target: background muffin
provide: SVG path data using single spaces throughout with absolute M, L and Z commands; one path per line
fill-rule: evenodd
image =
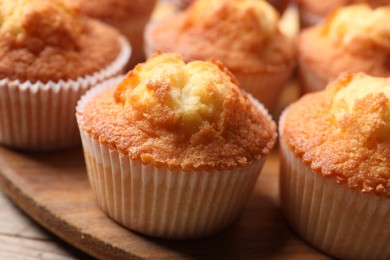
M 336 78 L 343 72 L 364 72 L 371 75 L 386 77 L 390 76 L 389 56 L 390 50 L 390 7 L 384 7 L 373 9 L 363 4 L 346 7 L 338 11 L 321 25 L 304 30 L 299 37 L 298 50 L 299 48 L 299 66 L 301 85 L 305 92 L 315 91 L 323 89 L 327 83 Z
M 77 116 L 81 134 L 90 182 L 99 202 L 100 207 L 114 220 L 133 230 L 153 236 L 180 239 L 202 237 L 218 232 L 237 218 L 253 188 L 265 157 L 274 146 L 276 135 L 275 126 L 262 107 L 253 99 L 249 98 L 239 90 L 232 75 L 220 64 L 201 61 L 196 61 L 185 64 L 180 56 L 172 54 L 164 54 L 151 57 L 146 63 L 139 65 L 123 80 L 110 81 L 87 93 L 80 102 L 77 109 Z
M 64 5 L 59 1 L 31 0 L 20 1 L 2 0 L 0 31 L 0 80 L 0 143 L 11 147 L 23 149 L 48 150 L 68 147 L 80 142 L 74 115 L 76 103 L 79 98 L 88 88 L 97 83 L 121 72 L 129 57 L 130 53 L 127 41 L 123 39 L 117 31 L 96 21 L 78 16 L 77 11 L 70 6 Z
M 376 7 L 390 5 L 390 0 L 330 0 L 319 2 L 315 0 L 297 0 L 300 16 L 300 22 L 302 27 L 307 27 L 312 26 L 321 22 L 334 11 L 345 6 L 349 5 L 362 3 L 366 3 L 373 7 Z
M 146 31 L 146 54 L 150 55 L 159 50 L 166 52 L 180 52 L 186 61 L 214 58 L 221 60 L 238 79 L 240 86 L 262 102 L 270 110 L 275 104 L 283 86 L 289 78 L 295 64 L 295 49 L 292 40 L 280 32 L 278 26 L 278 14 L 269 4 L 264 1 L 247 0 L 243 1 L 237 0 L 232 1 L 222 0 L 215 0 L 211 1 L 201 0 L 196 2 L 185 11 L 158 22 L 151 24 Z
M 295 231 L 306 240 L 325 252 L 342 259 L 388 259 L 390 255 L 388 244 L 390 237 L 390 89 L 390 80 L 386 78 L 377 78 L 361 74 L 344 76 L 328 86 L 324 91 L 306 95 L 287 109 L 280 122 L 280 144 L 282 161 L 281 174 L 281 203 L 285 216 Z
M 153 10 L 157 1 L 155 0 L 78 0 L 79 2 L 81 12 L 87 15 L 100 20 L 109 24 L 120 30 L 121 33 L 127 37 L 131 44 L 132 50 L 132 56 L 128 66 L 129 68 L 133 68 L 137 63 L 144 60 L 143 37 L 145 27 L 151 16 Z M 76 1 L 74 0 L 64 0 L 67 1 Z

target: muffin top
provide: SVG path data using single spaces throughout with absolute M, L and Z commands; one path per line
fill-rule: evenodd
M 137 65 L 118 86 L 112 87 L 88 101 L 79 116 L 83 117 L 81 125 L 82 129 L 101 142 L 121 151 L 136 160 L 141 160 L 144 164 L 152 163 L 157 166 L 164 166 L 186 170 L 222 170 L 250 164 L 270 152 L 275 142 L 276 134 L 276 126 L 260 108 L 243 93 L 239 89 L 233 75 L 217 61 L 194 61 L 186 64 L 178 54 L 157 54 L 142 64 Z
M 341 9 L 328 18 L 323 24 L 304 30 L 299 39 L 299 46 L 300 58 L 315 66 L 321 67 L 321 71 L 322 75 L 327 75 L 331 78 L 336 78 L 341 72 L 364 72 L 374 76 L 390 76 L 389 58 L 390 52 L 390 20 L 390 7 L 381 7 L 374 9 L 364 4 L 346 7 Z
M 370 45 L 388 52 L 390 52 L 390 7 L 382 7 L 374 9 L 364 4 L 363 4 L 346 7 L 335 12 L 332 16 L 328 18 L 322 29 L 323 34 L 325 37 L 329 37 L 348 48 L 352 44 L 359 44 L 363 49 Z
M 337 182 L 353 189 L 358 189 L 364 192 L 371 192 L 379 195 L 390 196 L 390 79 L 373 77 L 360 73 L 355 75 L 345 74 L 332 83 L 323 91 L 306 95 L 287 110 L 282 131 L 288 145 L 297 156 L 302 157 L 303 161 L 315 171 L 327 177 L 335 178 Z
M 180 52 L 186 61 L 201 59 L 205 60 L 211 57 L 221 60 L 232 72 L 239 71 L 251 72 L 266 71 L 280 71 L 293 66 L 295 51 L 292 41 L 280 32 L 278 26 L 279 16 L 270 4 L 262 0 L 199 0 L 184 11 L 156 23 L 150 30 L 148 36 L 152 42 L 157 43 L 156 47 L 165 52 Z
M 364 3 L 368 4 L 373 7 L 377 7 L 381 6 L 390 5 L 390 0 L 332 0 L 322 1 L 319 5 L 319 2 L 315 0 L 298 0 L 299 4 L 304 5 L 307 9 L 316 14 L 323 16 L 329 15 L 333 11 L 344 6 L 362 3 Z
M 70 4 L 64 4 L 62 0 L 0 0 L 0 51 L 1 55 L 0 64 L 0 78 L 7 78 L 11 80 L 29 81 L 34 82 L 39 81 L 43 82 L 73 79 L 93 73 L 102 69 L 114 61 L 120 50 L 119 41 L 119 33 L 113 29 L 101 23 L 78 15 L 77 7 Z

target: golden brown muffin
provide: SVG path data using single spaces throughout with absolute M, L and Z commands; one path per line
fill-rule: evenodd
M 146 63 L 138 65 L 123 80 L 119 79 L 100 86 L 87 94 L 80 102 L 77 109 L 77 115 L 91 184 L 97 195 L 99 203 L 104 211 L 115 220 L 133 230 L 153 236 L 179 239 L 201 237 L 217 232 L 231 223 L 239 214 L 254 185 L 265 157 L 271 150 L 275 142 L 276 135 L 275 125 L 260 104 L 240 91 L 233 76 L 218 62 L 195 61 L 185 64 L 181 57 L 175 54 L 162 54 L 151 57 Z M 103 182 L 103 186 L 95 186 L 96 182 L 100 183 L 102 171 L 109 166 L 112 171 L 105 171 L 114 181 Z M 124 198 L 128 200 L 145 201 L 144 205 L 125 203 Z M 171 223 L 169 219 L 176 219 L 175 223 Z
M 307 27 L 312 26 L 319 23 L 334 11 L 345 6 L 350 5 L 362 3 L 366 3 L 373 7 L 376 7 L 390 5 L 390 0 L 329 0 L 320 2 L 316 0 L 295 0 L 297 1 L 300 14 L 301 27 Z
M 69 5 L 64 5 L 61 1 L 35 0 L 2 0 L 0 4 L 0 51 L 1 55 L 0 62 L 0 94 L 4 97 L 0 101 L 0 107 L 2 111 L 0 115 L 0 143 L 13 147 L 24 149 L 55 149 L 67 147 L 79 142 L 76 123 L 73 112 L 78 98 L 90 87 L 94 84 L 121 72 L 129 56 L 129 48 L 127 43 L 115 29 L 96 21 L 79 16 L 76 9 Z
M 82 13 L 107 23 L 113 26 L 119 30 L 127 37 L 131 44 L 132 50 L 132 56 L 129 65 L 131 69 L 139 62 L 144 61 L 143 36 L 145 27 L 151 16 L 153 10 L 157 1 L 155 0 L 80 0 L 80 9 Z M 73 0 L 64 0 L 67 1 L 75 1 Z
M 340 10 L 326 20 L 323 24 L 304 30 L 300 35 L 298 44 L 301 85 L 305 92 L 316 91 L 323 89 L 327 83 L 334 79 L 344 72 L 364 72 L 371 75 L 386 77 L 390 76 L 390 65 L 389 61 L 390 49 L 390 12 L 390 7 L 384 7 L 373 9 L 363 4 L 346 7 Z
M 354 75 L 347 74 L 332 83 L 323 91 L 306 95 L 287 109 L 280 122 L 280 140 L 282 161 L 281 176 L 281 199 L 284 212 L 292 227 L 306 240 L 322 250 L 338 258 L 345 259 L 389 259 L 390 251 L 387 242 L 390 238 L 390 90 L 390 79 L 373 77 L 362 73 Z
M 276 102 L 280 92 L 285 83 L 289 78 L 295 63 L 295 47 L 291 39 L 281 33 L 278 28 L 278 14 L 266 1 L 244 0 L 236 0 L 232 1 L 222 0 L 216 0 L 210 1 L 200 0 L 184 11 L 161 21 L 151 24 L 147 30 L 145 40 L 147 56 L 159 50 L 166 52 L 180 52 L 186 61 L 214 58 L 221 60 L 238 79 L 241 87 L 259 99 L 267 107 L 271 109 Z

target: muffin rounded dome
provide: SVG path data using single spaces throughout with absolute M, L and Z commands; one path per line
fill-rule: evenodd
M 275 9 L 274 9 L 264 1 L 250 0 L 251 1 L 243 0 L 234 0 L 227 3 L 220 0 L 198 0 L 193 4 L 191 12 L 188 13 L 186 24 L 188 27 L 205 26 L 208 24 L 211 26 L 219 26 L 215 22 L 215 15 L 218 13 L 221 23 L 231 23 L 240 19 L 242 19 L 238 25 L 244 31 L 240 31 L 241 34 L 250 33 L 255 29 L 260 37 L 259 41 L 266 40 L 276 32 L 278 24 L 279 16 Z M 228 14 L 230 15 L 222 15 L 222 13 Z M 233 30 L 229 33 L 235 33 Z
M 274 144 L 276 136 L 274 123 L 237 87 L 235 78 L 218 62 L 193 61 L 186 64 L 180 55 L 173 54 L 159 54 L 150 58 L 147 62 L 137 65 L 117 87 L 110 89 L 86 104 L 84 109 L 82 127 L 94 138 L 127 154 L 133 159 L 138 159 L 145 163 L 149 163 L 187 170 L 192 169 L 225 169 L 245 165 L 257 160 L 270 151 Z
M 1 8 L 0 15 L 0 52 L 2 57 L 0 61 L 0 77 L 34 82 L 38 80 L 42 82 L 75 79 L 80 76 L 91 74 L 110 64 L 117 56 L 120 51 L 119 34 L 116 30 L 98 22 L 79 15 L 76 6 L 59 0 L 1 0 L 0 4 Z
M 390 0 L 332 0 L 324 1 L 320 3 L 315 0 L 298 0 L 297 2 L 300 10 L 300 16 L 303 27 L 311 26 L 316 24 L 322 21 L 326 16 L 331 16 L 334 11 L 338 9 L 342 8 L 346 6 L 360 4 L 366 4 L 370 6 L 376 8 L 374 7 L 386 6 L 390 5 Z
M 352 43 L 361 41 L 363 44 L 375 46 L 381 48 L 385 48 L 390 51 L 390 27 L 387 25 L 390 24 L 390 7 L 380 7 L 373 9 L 367 5 L 362 4 L 360 5 L 353 5 L 336 11 L 327 21 L 323 29 L 324 35 L 332 38 L 337 41 L 339 41 L 344 45 L 348 45 Z

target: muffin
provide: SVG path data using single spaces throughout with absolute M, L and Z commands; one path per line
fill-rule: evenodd
M 3 0 L 0 12 L 0 98 L 0 143 L 9 147 L 28 150 L 51 150 L 60 149 L 76 145 L 80 142 L 76 120 L 74 114 L 77 101 L 82 94 L 93 85 L 113 76 L 120 74 L 130 55 L 130 49 L 126 40 L 114 29 L 96 21 L 78 16 L 77 12 L 72 6 L 64 5 L 59 1 L 39 0 L 25 0 L 21 1 Z
M 124 78 L 119 78 L 103 83 L 86 94 L 80 101 L 77 108 L 77 118 L 81 134 L 89 179 L 99 205 L 108 216 L 129 229 L 152 236 L 175 239 L 185 239 L 202 237 L 213 234 L 225 228 L 238 217 L 252 191 L 266 155 L 270 152 L 274 145 L 276 137 L 276 127 L 264 108 L 253 98 L 240 91 L 233 76 L 218 62 L 195 61 L 185 64 L 179 54 L 157 54 L 138 66 Z
M 360 73 L 355 75 L 349 74 L 341 76 L 324 90 L 319 92 L 308 94 L 292 105 L 284 113 L 279 123 L 281 164 L 280 188 L 281 196 L 281 204 L 286 218 L 294 230 L 307 241 L 330 255 L 343 259 L 390 259 L 390 251 L 390 175 L 390 79 L 370 76 Z
M 301 27 L 307 27 L 315 25 L 321 22 L 329 15 L 334 11 L 345 6 L 349 5 L 362 3 L 366 3 L 372 6 L 372 7 L 376 7 L 390 5 L 390 0 L 330 0 L 319 2 L 315 0 L 297 0 L 298 7 L 300 15 L 300 21 Z
M 288 80 L 295 65 L 295 46 L 290 38 L 281 33 L 278 27 L 278 14 L 267 2 L 256 0 L 199 0 L 184 11 L 157 22 L 151 23 L 146 30 L 145 42 L 147 57 L 160 50 L 164 52 L 177 52 L 182 54 L 186 62 L 194 60 L 206 60 L 210 58 L 220 59 L 237 78 L 241 87 L 263 103 L 268 109 L 272 109 L 276 102 L 283 87 Z
M 281 14 L 285 10 L 287 6 L 289 1 L 287 0 L 269 0 L 267 1 L 274 6 Z M 196 0 L 171 0 L 171 1 L 179 10 L 187 8 L 191 3 L 195 1 Z
M 130 42 L 132 47 L 132 55 L 128 67 L 133 68 L 138 63 L 144 60 L 143 37 L 145 27 L 150 18 L 156 4 L 157 0 L 80 0 L 80 8 L 81 12 L 91 17 L 98 19 L 111 25 L 118 29 L 123 35 L 125 35 Z M 63 0 L 66 1 L 75 1 L 73 0 Z
M 390 65 L 389 61 L 390 47 L 390 7 L 384 7 L 373 9 L 367 5 L 361 4 L 343 8 L 327 19 L 323 24 L 304 30 L 299 37 L 298 43 L 300 79 L 302 88 L 304 92 L 308 92 L 322 90 L 330 81 L 336 79 L 342 72 L 350 72 L 352 73 L 363 72 L 373 76 L 386 77 L 390 76 Z

